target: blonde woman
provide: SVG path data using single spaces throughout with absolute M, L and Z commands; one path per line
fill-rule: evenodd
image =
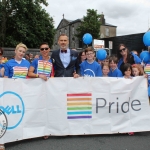
M 6 78 L 26 78 L 30 65 L 29 61 L 28 61 L 24 59 L 23 58 L 27 50 L 27 48 L 25 44 L 21 43 L 17 45 L 15 51 L 15 55 L 14 59 L 9 60 L 5 65 L 5 69 L 4 76 Z

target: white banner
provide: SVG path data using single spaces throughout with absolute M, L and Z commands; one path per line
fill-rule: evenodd
M 147 89 L 147 80 L 143 77 L 136 77 L 132 79 L 99 77 L 95 78 L 80 78 L 76 79 L 72 78 L 51 78 L 46 82 L 40 79 L 0 79 L 0 92 L 1 90 L 0 108 L 5 114 L 8 122 L 8 126 L 6 131 L 0 139 L 0 143 L 5 143 L 19 140 L 47 135 L 72 135 L 95 134 L 103 134 L 122 133 L 144 131 L 150 131 L 150 113 Z M 1 128 L 2 126 L 2 122 L 0 122 Z

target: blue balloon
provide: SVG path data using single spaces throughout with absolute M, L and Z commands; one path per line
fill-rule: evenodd
M 143 41 L 145 45 L 146 46 L 150 46 L 150 31 L 149 31 L 145 33 L 143 37 Z
M 149 52 L 148 51 L 144 51 L 140 53 L 140 58 L 142 62 L 147 63 L 149 62 L 149 57 L 150 59 L 149 54 Z
M 84 44 L 86 44 L 87 45 L 92 43 L 92 39 L 93 39 L 91 34 L 87 33 L 85 34 L 84 34 L 82 39 L 83 39 Z
M 150 86 L 148 86 L 148 95 L 150 98 Z
M 107 54 L 106 50 L 102 49 L 99 49 L 96 54 L 96 57 L 97 59 L 102 61 L 106 59 L 107 55 Z

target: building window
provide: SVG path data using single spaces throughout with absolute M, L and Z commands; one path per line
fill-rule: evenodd
M 109 28 L 105 28 L 105 35 L 108 36 L 109 36 Z
M 74 36 L 75 33 L 74 26 L 72 26 L 72 33 Z
M 61 29 L 59 33 L 61 36 Z
M 65 34 L 67 34 L 67 29 L 65 27 Z

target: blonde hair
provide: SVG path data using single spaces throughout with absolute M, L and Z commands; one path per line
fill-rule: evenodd
M 16 47 L 16 51 L 19 47 L 23 47 L 25 50 L 26 52 L 28 50 L 27 46 L 25 44 L 21 43 L 19 43 Z

